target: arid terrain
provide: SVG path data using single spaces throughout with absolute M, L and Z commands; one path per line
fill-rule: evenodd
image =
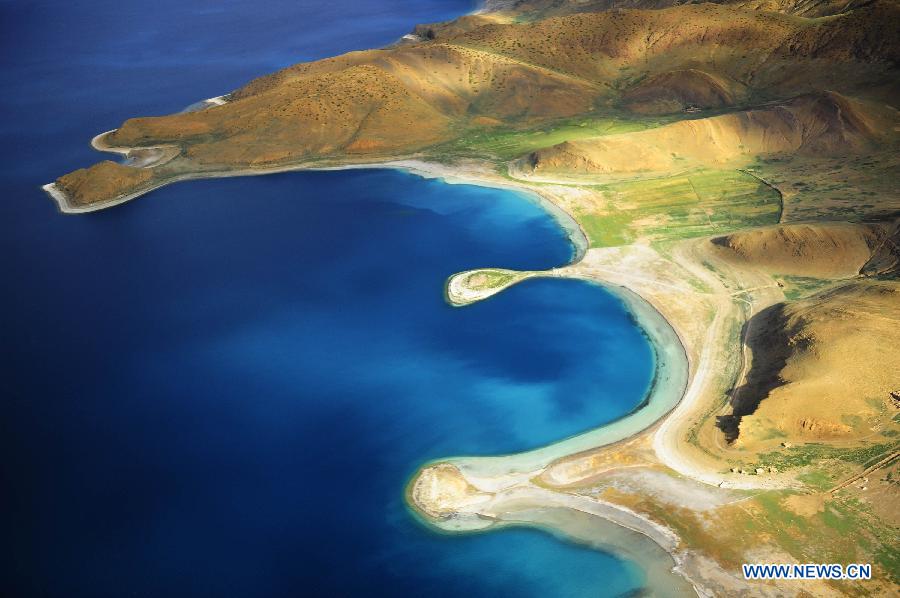
M 491 268 L 458 274 L 448 282 L 448 299 L 460 305 L 483 299 L 525 278 L 550 275 L 586 279 L 633 292 L 665 318 L 681 344 L 687 381 L 677 407 L 643 431 L 568 453 L 548 447 L 541 457 L 490 461 L 455 459 L 424 466 L 407 490 L 411 502 L 432 524 L 458 531 L 521 522 L 554 526 L 578 541 L 589 541 L 564 525 L 553 507 L 612 521 L 652 539 L 671 554 L 682 577 L 703 595 L 895 595 L 900 589 L 900 274 L 900 4 L 895 0 L 848 2 L 772 0 L 679 4 L 666 0 L 516 0 L 488 2 L 483 10 L 447 23 L 424 24 L 393 46 L 293 66 L 258 79 L 197 111 L 132 119 L 93 140 L 98 149 L 132 155 L 132 166 L 107 161 L 62 176 L 45 188 L 67 213 L 104 209 L 181 179 L 377 164 L 463 182 L 528 190 L 575 221 L 571 234 L 582 249 L 575 263 L 549 272 L 516 272 Z M 866 581 L 746 581 L 739 570 L 742 563 L 872 563 L 873 579 Z

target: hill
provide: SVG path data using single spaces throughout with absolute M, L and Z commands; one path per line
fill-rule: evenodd
M 45 189 L 69 212 L 103 209 L 180 179 L 387 162 L 431 177 L 529 191 L 555 214 L 578 248 L 573 263 L 544 271 L 513 271 L 491 265 L 451 277 L 445 290 L 449 301 L 474 302 L 529 278 L 548 276 L 589 280 L 616 289 L 652 338 L 657 338 L 657 377 L 643 409 L 602 428 L 527 453 L 429 463 L 411 480 L 407 497 L 428 522 L 456 530 L 526 522 L 568 531 L 593 546 L 602 541 L 582 517 L 596 515 L 644 532 L 668 550 L 701 595 L 889 595 L 899 584 L 896 487 L 900 397 L 897 379 L 900 332 L 900 115 L 900 4 L 895 0 L 730 0 L 701 4 L 659 0 L 491 0 L 481 12 L 443 23 L 423 24 L 392 46 L 296 65 L 259 78 L 196 111 L 132 119 L 94 140 L 94 148 L 129 155 L 129 166 L 106 161 L 63 176 Z M 875 580 L 760 585 L 739 578 L 740 564 L 750 562 L 874 563 Z M 680 402 L 666 415 L 654 412 L 661 396 Z
M 715 4 L 673 6 L 659 10 L 618 10 L 576 13 L 524 22 L 493 15 L 465 17 L 450 24 L 422 29 L 419 41 L 293 66 L 254 81 L 230 94 L 225 105 L 168 116 L 130 119 L 103 141 L 113 147 L 177 146 L 180 156 L 154 171 L 154 179 L 165 181 L 224 170 L 274 168 L 313 162 L 333 164 L 379 160 L 440 151 L 441 145 L 491 126 L 526 128 L 582 115 L 609 113 L 625 108 L 638 113 L 677 111 L 690 105 L 722 109 L 748 102 L 783 101 L 803 93 L 835 92 L 800 105 L 784 104 L 793 117 L 805 118 L 818 109 L 828 131 L 804 136 L 782 111 L 763 106 L 699 124 L 691 120 L 662 133 L 662 142 L 681 145 L 680 135 L 695 135 L 693 127 L 708 126 L 723 130 L 722 151 L 738 153 L 734 148 L 745 140 L 756 143 L 759 151 L 786 148 L 800 134 L 800 145 L 860 142 L 873 132 L 868 128 L 870 111 L 858 106 L 881 104 L 893 95 L 900 43 L 896 25 L 900 12 L 895 2 L 880 0 L 861 9 L 817 19 Z M 99 171 L 91 171 L 81 183 L 81 197 L 102 203 L 126 192 L 97 179 Z M 754 139 L 755 129 L 776 126 L 790 139 L 776 148 L 768 138 Z M 663 168 L 670 160 L 664 155 L 641 158 Z M 846 135 L 835 130 L 836 124 L 851 126 Z
M 677 0 L 489 0 L 486 4 L 486 12 L 510 12 L 518 15 L 522 18 L 533 19 L 583 12 L 595 12 L 626 8 L 637 9 L 661 9 L 685 4 Z M 868 4 L 866 0 L 846 2 L 837 0 L 719 0 L 715 3 L 744 9 L 765 11 L 809 17 L 819 17 L 835 15 L 859 8 Z
M 831 442 L 847 447 L 878 437 L 877 432 L 896 410 L 891 393 L 897 390 L 895 372 L 900 371 L 900 354 L 887 348 L 900 344 L 900 284 L 896 281 L 857 281 L 829 290 L 797 302 L 777 304 L 755 316 L 755 333 L 748 341 L 754 360 L 746 382 L 733 401 L 733 415 L 726 420 L 726 427 L 744 449 L 775 450 L 784 439 L 793 442 Z
M 897 223 L 882 223 L 862 224 L 838 222 L 823 222 L 758 228 L 711 239 L 722 257 L 739 263 L 746 267 L 759 268 L 771 273 L 798 276 L 835 279 L 866 275 L 884 275 L 896 268 L 896 249 L 900 236 Z
M 834 92 L 822 92 L 758 109 L 684 121 L 646 131 L 570 141 L 535 152 L 517 164 L 521 170 L 537 176 L 560 174 L 650 174 L 706 166 L 739 166 L 751 164 L 757 157 L 781 154 L 822 156 L 847 154 L 896 139 L 900 113 L 888 106 L 856 100 Z

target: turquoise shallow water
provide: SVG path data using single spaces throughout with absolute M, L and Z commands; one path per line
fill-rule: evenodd
M 253 75 L 295 60 L 389 42 L 418 21 L 445 18 L 468 8 L 465 4 L 421 2 L 414 11 L 398 3 L 270 3 L 262 16 L 251 2 L 201 3 L 162 1 L 152 13 L 139 3 L 3 3 L 4 23 L 16 23 L 4 40 L 0 140 L 4 201 L 0 207 L 0 268 L 11 289 L 2 295 L 2 417 L 3 481 L 10 493 L 0 589 L 8 595 L 93 596 L 149 595 L 613 596 L 641 587 L 644 575 L 633 564 L 524 528 L 458 538 L 438 535 L 414 522 L 403 502 L 404 483 L 423 461 L 448 455 L 505 453 L 539 446 L 615 419 L 638 405 L 652 377 L 652 351 L 618 299 L 591 284 L 558 280 L 530 280 L 488 301 L 459 310 L 444 304 L 444 279 L 456 271 L 487 265 L 533 269 L 561 265 L 573 251 L 558 225 L 536 205 L 510 192 L 429 181 L 390 170 L 301 173 L 177 184 L 110 211 L 79 217 L 61 216 L 37 188 L 59 174 L 97 159 L 85 145 L 91 136 L 134 114 L 162 113 L 228 90 Z

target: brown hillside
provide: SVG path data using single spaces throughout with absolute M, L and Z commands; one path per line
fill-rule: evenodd
M 624 105 L 633 112 L 645 114 L 661 114 L 678 112 L 690 108 L 720 108 L 734 105 L 738 98 L 745 95 L 744 85 L 695 69 L 686 69 L 662 73 L 649 78 L 634 85 L 623 94 Z
M 748 449 L 772 448 L 785 438 L 795 442 L 831 441 L 843 444 L 885 440 L 874 431 L 882 428 L 897 413 L 890 394 L 897 391 L 900 353 L 892 349 L 900 345 L 900 281 L 858 281 L 830 290 L 796 303 L 776 305 L 753 318 L 749 342 L 754 360 L 746 385 L 737 391 L 732 418 L 723 418 L 723 424 L 737 424 L 738 442 Z
M 466 33 L 484 25 L 500 21 L 497 18 L 487 14 L 474 14 L 472 15 L 466 15 L 450 21 L 417 25 L 413 31 L 414 35 L 424 40 L 443 40 Z
M 678 0 L 487 0 L 486 5 L 487 11 L 506 12 L 515 12 L 532 19 L 582 12 L 595 12 L 618 9 L 661 9 L 679 5 L 685 3 Z M 866 5 L 868 0 L 853 0 L 849 2 L 842 0 L 720 0 L 716 3 L 751 10 L 769 11 L 808 17 L 819 17 L 839 14 Z
M 463 135 L 477 123 L 500 121 L 513 126 L 535 126 L 546 120 L 589 114 L 620 103 L 623 89 L 638 102 L 671 101 L 723 107 L 744 96 L 783 98 L 806 90 L 831 89 L 887 96 L 893 81 L 889 70 L 900 55 L 897 3 L 881 0 L 861 9 L 825 19 L 814 19 L 707 4 L 678 6 L 659 10 L 621 10 L 576 14 L 524 23 L 479 16 L 466 17 L 444 27 L 429 40 L 297 65 L 258 79 L 231 94 L 228 104 L 204 110 L 162 117 L 131 119 L 105 140 L 121 146 L 178 145 L 182 155 L 157 174 L 162 177 L 216 169 L 284 166 L 312 160 L 336 163 L 406 156 Z M 779 138 L 798 135 L 790 117 L 764 110 L 733 116 L 734 122 L 716 121 L 713 131 L 666 129 L 676 135 L 719 137 L 726 156 L 744 152 L 735 146 L 754 142 L 762 153 L 792 146 Z M 848 137 L 827 123 L 825 132 L 799 137 L 802 144 L 814 137 L 826 146 L 864 131 L 866 123 L 847 117 L 857 109 L 852 103 L 821 116 L 847 124 Z M 647 155 L 624 145 L 618 149 L 634 163 L 665 167 L 672 157 L 657 150 Z M 662 145 L 683 145 L 683 138 L 661 139 Z M 773 134 L 754 132 L 771 127 Z M 706 151 L 695 143 L 694 153 Z
M 855 77 L 853 73 L 840 70 L 840 78 L 835 79 L 835 72 L 816 72 L 803 63 L 810 60 L 827 60 L 835 62 L 886 61 L 895 63 L 900 49 L 895 23 L 899 13 L 896 2 L 886 0 L 872 4 L 865 9 L 826 19 L 805 19 L 774 13 L 747 10 L 711 4 L 685 5 L 659 10 L 619 10 L 554 17 L 526 24 L 489 24 L 450 39 L 455 43 L 484 49 L 594 80 L 619 77 L 619 68 L 627 67 L 653 74 L 680 68 L 696 68 L 766 89 L 788 82 L 796 95 L 799 82 L 816 80 L 821 88 L 832 87 L 827 83 Z
M 889 231 L 887 236 L 876 246 L 868 262 L 861 268 L 860 273 L 865 276 L 887 277 L 900 278 L 900 220 L 897 220 Z
M 498 118 L 564 116 L 590 110 L 605 85 L 618 79 L 622 68 L 635 61 L 670 72 L 672 63 L 696 63 L 698 55 L 714 67 L 706 75 L 708 82 L 746 80 L 749 74 L 756 80 L 789 77 L 792 87 L 801 72 L 809 78 L 817 72 L 799 64 L 803 59 L 858 60 L 896 58 L 898 40 L 868 29 L 875 7 L 862 15 L 846 15 L 821 23 L 774 14 L 742 11 L 704 4 L 654 11 L 622 11 L 574 15 L 523 25 L 490 23 L 450 38 L 446 43 L 425 43 L 388 50 L 361 52 L 293 67 L 254 81 L 233 94 L 233 103 L 210 110 L 167 117 L 128 121 L 109 141 L 127 144 L 228 137 L 243 142 L 240 132 L 251 128 L 271 133 L 256 140 L 265 162 L 278 155 L 293 156 L 335 153 L 359 138 L 374 140 L 382 152 L 419 148 L 450 136 L 447 119 L 476 115 Z M 211 144 L 190 154 L 205 161 L 213 161 L 222 145 Z M 783 61 L 789 59 L 796 66 L 786 69 Z M 876 10 L 892 10 L 892 4 Z
M 833 222 L 825 223 L 781 225 L 750 230 L 712 239 L 718 254 L 725 259 L 778 274 L 825 278 L 844 278 L 858 275 L 889 238 L 896 224 L 858 224 Z
M 254 82 L 234 94 L 234 101 L 210 110 L 167 117 L 128 120 L 108 141 L 125 146 L 164 142 L 189 144 L 188 157 L 199 163 L 245 165 L 283 163 L 324 156 L 361 153 L 378 155 L 407 153 L 452 137 L 451 123 L 477 114 L 501 119 L 564 116 L 589 111 L 598 90 L 586 82 L 498 56 L 445 44 L 429 44 L 384 51 L 364 52 L 289 69 Z
M 758 156 L 786 153 L 803 155 L 844 154 L 894 138 L 900 118 L 896 110 L 885 106 L 854 100 L 832 92 L 801 97 L 787 103 L 760 109 L 680 122 L 647 131 L 570 141 L 536 152 L 520 163 L 520 167 L 539 173 L 605 174 L 662 172 L 704 165 L 710 166 L 747 164 Z
M 362 64 L 331 72 L 325 72 L 314 77 L 297 78 L 272 89 L 210 110 L 167 117 L 130 120 L 108 138 L 109 143 L 128 146 L 147 144 L 150 140 L 188 145 L 187 156 L 198 163 L 249 165 L 294 161 L 313 155 L 328 155 L 340 150 L 350 154 L 357 151 L 386 152 L 422 147 L 440 140 L 447 134 L 448 118 L 419 97 L 409 92 L 399 78 L 372 64 Z
M 82 206 L 101 201 L 106 201 L 131 192 L 140 188 L 150 182 L 153 178 L 153 173 L 149 170 L 125 166 L 109 161 L 104 161 L 94 165 L 87 169 L 79 169 L 56 179 L 56 186 L 66 193 L 72 203 Z

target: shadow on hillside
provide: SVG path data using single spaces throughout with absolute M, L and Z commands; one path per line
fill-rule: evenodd
M 740 426 L 743 417 L 755 413 L 760 404 L 772 390 L 783 384 L 779 374 L 784 367 L 792 348 L 788 345 L 789 333 L 786 329 L 787 319 L 784 313 L 785 304 L 781 303 L 765 309 L 750 318 L 742 331 L 742 336 L 746 334 L 746 341 L 752 357 L 751 365 L 743 384 L 730 392 L 731 414 L 717 417 L 716 425 L 724 434 L 727 442 L 732 443 L 737 440 L 740 434 Z
M 720 236 L 710 239 L 711 243 L 717 246 L 722 247 L 727 249 L 730 248 L 730 241 L 729 236 Z

